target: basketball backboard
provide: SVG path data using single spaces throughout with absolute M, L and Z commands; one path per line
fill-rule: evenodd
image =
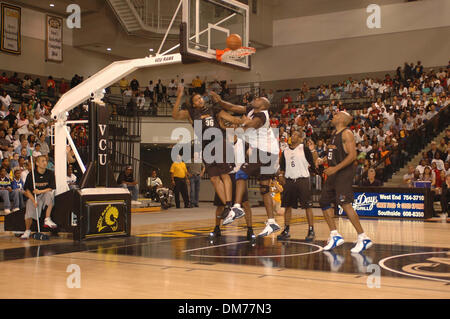
M 226 39 L 231 34 L 237 34 L 241 36 L 243 47 L 249 47 L 249 6 L 234 0 L 183 0 L 182 11 L 182 21 L 180 33 L 180 51 L 182 55 L 183 63 L 188 63 L 200 60 L 214 62 L 246 70 L 250 70 L 250 57 L 246 56 L 236 60 L 226 61 L 217 61 L 216 56 L 216 49 L 222 50 L 226 48 Z

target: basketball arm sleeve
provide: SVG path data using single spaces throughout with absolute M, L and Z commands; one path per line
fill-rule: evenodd
M 285 172 L 286 170 L 286 163 L 284 150 L 283 152 L 280 159 L 279 170 L 281 172 Z
M 307 160 L 310 166 L 310 168 L 314 173 L 318 174 L 318 170 L 316 169 L 314 157 L 312 153 L 309 148 L 305 145 L 304 149 L 305 157 Z

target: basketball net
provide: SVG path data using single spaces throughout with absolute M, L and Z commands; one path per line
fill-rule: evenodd
M 256 49 L 251 47 L 241 47 L 241 48 L 234 50 L 232 50 L 228 48 L 224 49 L 225 50 L 216 49 L 216 59 L 219 61 L 223 62 L 237 60 L 242 58 L 253 54 L 256 53 Z

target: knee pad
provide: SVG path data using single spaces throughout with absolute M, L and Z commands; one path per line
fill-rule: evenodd
M 270 186 L 268 185 L 260 185 L 260 192 L 262 196 L 263 194 L 263 196 L 268 193 L 270 192 Z
M 248 180 L 249 176 L 244 171 L 240 170 L 237 173 L 236 171 L 235 179 L 238 180 L 242 179 L 243 180 Z
M 305 208 L 305 209 L 310 208 L 314 207 L 313 206 L 313 202 L 312 201 L 308 201 L 307 203 L 306 201 Z M 329 209 L 331 207 L 330 205 Z

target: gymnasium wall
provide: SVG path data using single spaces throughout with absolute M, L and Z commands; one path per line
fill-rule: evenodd
M 264 46 L 272 46 L 273 42 L 273 26 L 272 24 L 274 17 L 273 18 L 274 7 L 271 1 L 265 0 L 255 2 L 257 3 L 256 14 L 252 10 L 253 1 L 250 1 L 249 5 L 251 9 L 249 17 L 250 21 L 250 35 L 251 45 L 255 46 L 259 45 Z
M 354 74 L 394 70 L 399 66 L 403 66 L 404 62 L 415 62 L 420 59 L 424 66 L 434 66 L 447 65 L 450 49 L 450 42 L 445 40 L 450 38 L 450 27 L 440 28 L 388 34 L 357 38 L 351 38 L 310 43 L 306 43 L 289 46 L 276 47 L 260 51 L 255 58 L 254 68 L 251 72 L 259 72 L 264 80 L 278 80 L 330 76 L 345 74 Z
M 178 128 L 185 128 L 193 137 L 193 130 L 191 124 L 184 121 L 177 121 L 173 120 L 169 117 L 167 118 L 161 117 L 157 118 L 151 117 L 142 117 L 141 138 L 141 144 L 174 144 L 177 140 L 172 140 L 171 137 L 173 131 Z
M 366 20 L 369 15 L 364 8 L 350 10 L 351 1 L 346 2 L 349 10 L 323 14 L 315 16 L 273 20 L 273 47 L 258 49 L 257 54 L 252 57 L 252 71 L 235 71 L 235 70 L 206 63 L 198 63 L 190 65 L 179 65 L 139 71 L 135 74 L 142 84 L 156 79 L 169 80 L 178 75 L 189 83 L 196 75 L 206 76 L 210 80 L 215 78 L 223 79 L 237 83 L 274 81 L 282 80 L 291 81 L 305 80 L 309 82 L 323 77 L 327 78 L 350 74 L 381 73 L 394 70 L 399 66 L 403 66 L 405 61 L 412 62 L 419 60 L 426 66 L 436 66 L 447 65 L 449 59 L 450 42 L 445 39 L 450 39 L 450 2 L 445 0 L 429 0 L 408 3 L 395 1 L 381 1 L 381 29 L 367 29 Z M 258 29 L 260 25 L 250 27 Z M 434 19 L 425 18 L 430 16 Z
M 197 75 L 206 76 L 208 80 L 217 79 L 227 80 L 231 83 L 238 83 L 276 81 L 285 81 L 289 83 L 306 81 L 312 84 L 321 82 L 323 78 L 342 78 L 348 75 L 359 74 L 364 75 L 374 73 L 379 75 L 394 70 L 399 66 L 403 66 L 404 62 L 416 62 L 420 59 L 425 67 L 446 66 L 450 58 L 450 42 L 446 40 L 450 38 L 450 27 L 439 28 L 370 36 L 369 37 L 353 38 L 326 41 L 260 49 L 252 59 L 252 71 L 238 71 L 214 64 L 206 63 L 199 63 L 187 65 L 177 65 L 139 71 L 134 74 L 143 86 L 150 80 L 159 80 L 168 81 L 178 75 L 188 83 Z
M 398 3 L 406 3 L 406 0 L 341 0 L 337 1 L 321 0 L 308 1 L 290 0 L 272 0 L 272 6 L 273 16 L 275 20 L 300 17 L 305 16 L 310 16 L 321 15 L 336 12 L 365 8 L 369 5 L 374 3 L 381 6 Z
M 293 45 L 302 43 L 306 43 L 339 39 L 344 39 L 410 31 L 444 27 L 450 26 L 450 2 L 447 0 L 430 0 L 405 3 L 399 3 L 380 6 L 380 23 L 379 28 L 368 27 L 367 20 L 373 12 L 367 13 L 366 8 L 355 9 L 311 16 L 301 16 L 293 18 L 273 20 L 273 30 L 274 46 Z M 291 32 L 294 28 L 295 32 Z
M 40 75 L 51 75 L 56 78 L 62 78 L 71 79 L 75 73 L 87 77 L 114 61 L 116 58 L 103 54 L 88 51 L 72 47 L 73 41 L 73 31 L 67 28 L 64 22 L 63 37 L 63 63 L 45 62 L 45 13 L 40 12 L 22 7 L 22 51 L 20 55 L 16 55 L 0 52 L 0 70 L 5 70 Z

